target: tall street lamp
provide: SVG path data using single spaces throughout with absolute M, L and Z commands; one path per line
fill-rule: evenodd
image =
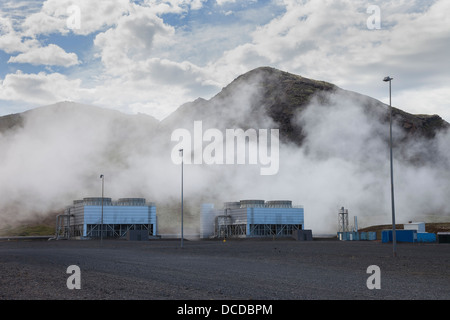
M 104 175 L 102 174 L 101 173 L 100 177 L 102 180 L 102 193 L 101 210 L 101 229 L 100 233 L 101 237 L 101 243 L 102 245 L 103 235 L 103 211 L 104 193 Z
M 183 242 L 184 234 L 183 229 L 184 231 L 183 224 L 183 168 L 184 164 L 183 149 L 179 149 L 180 155 L 182 160 L 181 165 L 181 246 L 183 249 Z
M 394 79 L 389 76 L 388 76 L 383 79 L 384 82 L 389 82 L 389 95 L 390 117 L 390 165 L 391 187 L 391 195 L 392 217 L 392 222 L 393 234 L 392 238 L 393 242 L 393 256 L 395 257 L 397 256 L 396 241 L 396 236 L 395 215 L 394 192 L 393 169 L 393 149 L 392 126 L 392 110 L 391 87 L 391 81 Z

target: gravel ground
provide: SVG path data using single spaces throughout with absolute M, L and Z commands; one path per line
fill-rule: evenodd
M 335 300 L 349 299 L 365 300 L 422 299 L 429 300 L 450 299 L 450 244 L 398 244 L 398 256 L 393 258 L 391 245 L 378 242 L 323 241 L 301 242 L 290 240 L 264 240 L 249 239 L 221 241 L 185 241 L 182 249 L 178 240 L 157 240 L 145 242 L 133 242 L 118 240 L 90 241 L 0 241 L 0 299 L 5 300 L 172 300 Z M 70 275 L 66 272 L 69 265 L 80 266 L 81 289 L 68 289 L 66 283 Z M 367 279 L 372 275 L 367 273 L 367 267 L 377 265 L 380 269 L 380 289 L 368 290 Z

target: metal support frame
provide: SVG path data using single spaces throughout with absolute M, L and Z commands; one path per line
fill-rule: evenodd
M 349 232 L 348 212 L 348 209 L 346 209 L 343 207 L 339 210 L 338 215 L 338 232 L 344 232 L 342 233 Z
M 292 235 L 293 231 L 301 229 L 301 225 L 295 224 L 250 224 L 250 236 L 255 237 L 261 236 L 262 237 L 266 236 L 279 237 L 286 237 Z
M 302 230 L 302 224 L 249 224 L 249 234 L 247 235 L 247 224 L 221 224 L 216 223 L 215 237 L 219 238 L 228 237 L 287 237 L 292 236 L 292 233 L 296 230 Z
M 216 238 L 233 237 L 245 237 L 246 235 L 246 224 L 226 224 L 220 225 L 216 224 L 215 236 Z
M 57 215 L 56 220 L 55 240 L 56 239 L 70 239 L 71 234 L 70 217 L 74 217 L 74 215 L 70 214 L 70 210 L 69 209 L 69 213 Z
M 112 237 L 125 237 L 129 230 L 139 230 L 135 227 L 140 227 L 140 230 L 146 230 L 148 231 L 149 235 L 154 235 L 152 230 L 153 224 L 103 224 L 103 233 L 107 233 L 105 234 L 108 235 L 108 231 L 112 231 Z M 98 235 L 93 235 L 96 234 L 101 233 L 101 224 L 91 224 L 87 226 L 88 230 L 86 230 L 86 237 L 98 237 Z M 117 230 L 116 226 L 119 226 L 119 230 Z M 122 230 L 122 225 L 124 227 Z

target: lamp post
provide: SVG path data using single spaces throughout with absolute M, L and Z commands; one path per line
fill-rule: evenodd
M 396 236 L 395 215 L 394 192 L 393 169 L 393 149 L 392 126 L 392 110 L 391 87 L 391 81 L 394 79 L 389 76 L 388 76 L 383 79 L 384 82 L 389 82 L 389 95 L 390 117 L 390 166 L 391 188 L 391 202 L 392 218 L 393 238 L 392 236 L 393 244 L 393 256 L 395 257 L 397 256 L 396 241 Z
M 183 224 L 183 168 L 184 164 L 183 149 L 179 149 L 180 155 L 182 160 L 181 165 L 181 248 L 183 248 L 183 240 L 184 234 L 183 229 L 184 231 Z
M 101 229 L 100 233 L 101 237 L 101 243 L 102 245 L 103 235 L 103 211 L 104 193 L 104 175 L 102 174 L 101 173 L 100 177 L 102 180 L 102 193 L 101 210 Z

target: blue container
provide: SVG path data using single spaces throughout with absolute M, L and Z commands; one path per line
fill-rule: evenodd
M 348 235 L 350 241 L 358 241 L 359 239 L 359 234 L 356 232 L 349 232 Z
M 381 233 L 382 239 L 382 243 L 387 243 L 392 241 L 392 230 L 382 230 L 382 235 Z
M 415 230 L 396 230 L 396 241 L 399 242 L 408 242 L 413 243 L 417 241 L 417 231 Z M 383 230 L 382 233 L 382 241 L 383 243 L 392 242 L 392 230 Z
M 396 238 L 398 242 L 410 242 L 412 243 L 417 241 L 417 231 L 415 230 L 396 230 Z
M 349 232 L 338 232 L 338 239 L 342 241 L 346 241 L 350 240 Z
M 436 235 L 433 233 L 417 233 L 417 240 L 418 242 L 431 243 L 436 242 Z
M 372 241 L 376 240 L 376 232 L 360 232 L 359 235 L 359 240 L 364 241 Z
M 359 236 L 357 232 L 338 232 L 337 235 L 339 240 L 346 241 L 355 241 L 359 240 Z

